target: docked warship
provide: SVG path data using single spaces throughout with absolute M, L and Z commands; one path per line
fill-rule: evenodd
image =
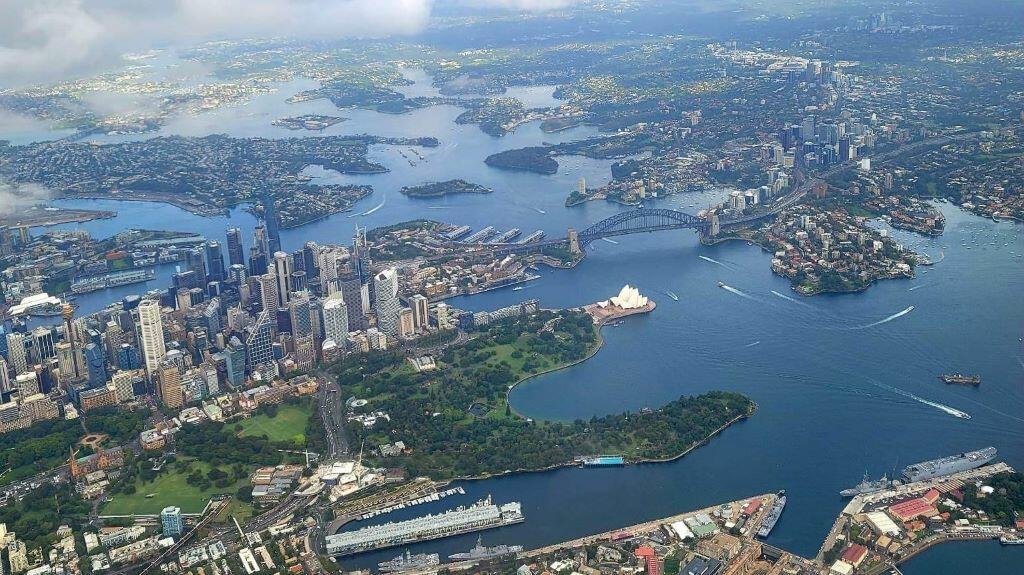
M 400 555 L 391 560 L 379 563 L 378 566 L 381 573 L 397 573 L 408 570 L 425 568 L 439 565 L 440 561 L 439 554 L 435 553 L 431 554 L 412 554 L 407 550 L 404 555 Z
M 844 497 L 853 497 L 859 495 L 877 492 L 890 487 L 893 483 L 885 474 L 878 481 L 872 481 L 866 472 L 861 482 L 852 488 L 844 489 L 839 494 Z
M 997 455 L 997 449 L 991 446 L 982 449 L 918 463 L 907 466 L 902 472 L 903 477 L 909 482 L 923 481 L 941 476 L 949 475 L 978 468 L 992 461 Z
M 787 501 L 785 490 L 780 490 L 777 495 L 777 499 L 765 518 L 756 535 L 762 538 L 767 538 L 777 523 L 786 505 Z
M 496 558 L 521 552 L 524 548 L 519 545 L 508 546 L 503 544 L 492 547 L 483 546 L 482 541 L 482 537 L 478 537 L 476 545 L 468 552 L 449 555 L 449 559 L 455 561 L 484 560 Z

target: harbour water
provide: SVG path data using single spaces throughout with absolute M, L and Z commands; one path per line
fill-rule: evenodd
M 467 310 L 492 309 L 532 297 L 549 307 L 578 306 L 609 297 L 628 282 L 659 302 L 656 311 L 605 329 L 606 346 L 588 362 L 523 383 L 510 395 L 516 409 L 532 417 L 568 420 L 661 405 L 681 395 L 719 389 L 742 391 L 759 403 L 758 413 L 677 462 L 656 465 L 561 470 L 465 482 L 466 495 L 399 511 L 359 524 L 399 520 L 470 503 L 491 493 L 496 502 L 522 501 L 525 523 L 484 533 L 485 544 L 518 544 L 531 548 L 734 499 L 786 489 L 790 503 L 768 542 L 811 557 L 845 503 L 837 492 L 856 483 L 867 468 L 873 477 L 914 462 L 993 444 L 1008 464 L 1024 469 L 1024 304 L 1024 225 L 991 222 L 940 203 L 947 218 L 947 233 L 934 239 L 893 231 L 909 246 L 943 260 L 932 268 L 921 268 L 918 279 L 882 282 L 859 294 L 799 298 L 769 268 L 770 255 L 741 241 L 704 248 L 692 233 L 680 231 L 626 237 L 590 245 L 588 258 L 573 271 L 549 271 L 520 291 L 504 289 L 450 302 Z M 433 107 L 400 117 L 350 110 L 328 112 L 352 118 L 323 132 L 437 136 L 442 146 L 423 152 L 428 160 L 411 165 L 390 147 L 376 147 L 372 154 L 392 172 L 350 180 L 372 182 L 377 190 L 354 210 L 361 213 L 387 199 L 385 206 L 364 218 L 340 214 L 281 235 L 286 249 L 297 249 L 304 241 L 347 242 L 357 222 L 371 227 L 416 218 L 430 218 L 479 227 L 542 229 L 557 237 L 571 224 L 579 229 L 623 208 L 603 202 L 567 209 L 561 203 L 582 174 L 594 186 L 609 178 L 608 162 L 572 159 L 553 177 L 488 169 L 481 160 L 494 151 L 592 134 L 590 127 L 546 135 L 528 124 L 505 138 L 486 137 L 476 126 L 455 126 L 456 108 Z M 247 242 L 254 219 L 239 208 L 220 218 L 199 218 L 172 207 L 143 202 L 72 202 L 59 204 L 117 210 L 118 218 L 73 225 L 104 237 L 128 227 L 186 230 L 222 240 L 225 227 L 239 225 Z M 967 564 L 993 566 L 986 573 L 1018 572 L 1021 551 L 996 545 L 962 543 L 931 550 L 907 565 L 907 574 L 954 574 Z M 495 194 L 412 201 L 396 192 L 404 184 L 457 177 L 496 188 Z M 473 547 L 475 534 L 410 546 L 412 553 L 439 552 L 443 557 Z M 325 111 L 323 102 L 275 109 L 262 119 L 256 134 L 273 135 L 273 117 Z M 79 296 L 82 313 L 141 289 L 141 284 Z M 935 375 L 954 371 L 978 373 L 985 383 L 978 388 L 943 385 Z M 652 203 L 694 211 L 715 196 L 711 192 Z M 237 124 L 222 118 L 205 130 L 244 135 L 248 116 L 239 109 Z M 392 550 L 346 559 L 346 567 L 369 567 L 396 555 Z M 168 284 L 171 266 L 164 266 L 150 287 Z M 970 420 L 953 417 L 943 406 L 971 414 Z

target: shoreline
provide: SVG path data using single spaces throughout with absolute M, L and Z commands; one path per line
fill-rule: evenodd
M 699 441 L 695 442 L 679 453 L 663 458 L 641 458 L 627 464 L 629 465 L 648 465 L 678 461 L 693 451 L 710 443 L 712 439 L 739 422 L 747 419 L 757 412 L 758 405 L 751 399 L 751 406 L 746 413 L 740 414 L 721 425 Z M 568 363 L 552 367 L 528 376 L 519 379 L 506 390 L 505 397 L 506 404 L 514 415 L 525 420 L 534 421 L 513 407 L 509 399 L 512 391 L 520 384 L 540 376 L 572 367 L 590 359 L 594 356 L 604 347 L 605 341 L 601 333 L 605 324 L 595 324 L 597 335 L 597 341 L 590 351 L 583 357 Z M 463 476 L 440 480 L 435 482 L 437 487 L 443 487 L 458 481 L 469 482 L 519 474 L 536 473 L 542 473 L 570 467 L 579 467 L 578 461 L 574 459 L 540 468 L 520 468 L 473 476 Z

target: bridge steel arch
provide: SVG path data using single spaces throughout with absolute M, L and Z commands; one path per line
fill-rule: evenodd
M 645 232 L 676 229 L 695 229 L 705 234 L 709 231 L 710 225 L 709 221 L 680 211 L 658 208 L 640 208 L 632 210 L 623 211 L 598 222 L 578 233 L 580 245 L 584 246 L 601 238 Z

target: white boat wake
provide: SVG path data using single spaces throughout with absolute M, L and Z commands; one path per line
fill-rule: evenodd
M 604 241 L 611 244 L 617 245 L 620 243 L 617 241 L 613 240 L 609 238 L 600 238 Z
M 374 207 L 359 215 L 366 216 L 372 214 L 380 209 L 385 206 L 386 202 L 386 196 L 384 196 L 381 203 Z
M 753 342 L 742 347 L 747 348 L 748 348 L 756 346 L 760 344 L 762 342 L 759 340 L 754 342 Z
M 887 323 L 906 315 L 916 308 L 912 305 L 899 312 L 889 316 L 881 320 L 862 326 L 851 328 L 854 329 L 866 329 Z
M 755 301 L 757 301 L 757 299 L 750 295 L 740 290 L 727 285 L 723 283 L 719 283 L 719 286 L 723 289 L 738 296 Z
M 931 284 L 924 283 L 926 284 L 919 284 L 908 288 L 908 291 L 914 291 L 917 289 L 927 286 Z
M 783 299 L 799 305 L 805 306 L 809 305 L 804 302 L 802 302 L 792 297 L 774 290 L 770 290 L 771 293 L 776 296 Z
M 888 386 L 880 383 L 875 383 L 880 387 L 887 389 L 899 395 L 903 396 L 928 406 L 933 407 L 948 414 L 961 419 L 971 419 L 970 414 L 952 407 L 930 400 L 922 398 L 904 390 L 892 386 Z
M 698 257 L 703 260 L 723 267 L 729 269 L 733 269 L 727 265 L 719 261 L 703 255 L 699 255 Z
M 535 207 L 534 210 L 539 213 L 541 214 L 545 214 L 547 213 L 545 210 L 538 208 Z
M 679 297 L 673 292 L 669 290 L 665 290 L 663 293 L 675 301 L 679 301 Z

